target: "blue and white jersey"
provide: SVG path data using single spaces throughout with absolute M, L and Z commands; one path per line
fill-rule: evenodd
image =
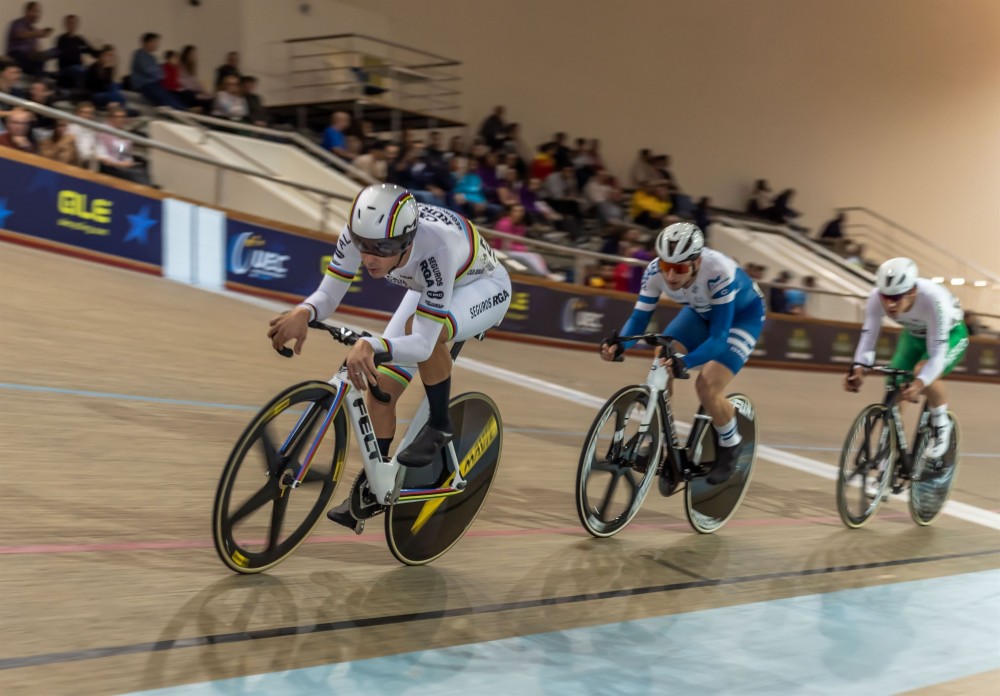
M 690 286 L 676 291 L 670 290 L 659 268 L 659 258 L 652 260 L 643 274 L 640 293 L 634 309 L 650 312 L 654 310 L 661 295 L 685 306 L 689 306 L 707 320 L 715 308 L 732 303 L 735 317 L 739 317 L 747 312 L 759 312 L 763 295 L 753 280 L 731 259 L 720 252 L 706 248 L 701 255 L 701 265 L 696 276 Z

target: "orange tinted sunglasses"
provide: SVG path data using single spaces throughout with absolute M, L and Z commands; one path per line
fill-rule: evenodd
M 688 274 L 691 270 L 692 266 L 691 262 L 673 263 L 667 262 L 661 259 L 659 262 L 659 268 L 661 272 L 666 274 L 671 271 L 678 275 Z

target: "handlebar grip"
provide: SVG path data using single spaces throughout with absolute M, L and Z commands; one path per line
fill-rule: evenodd
M 374 398 L 378 401 L 382 403 L 387 403 L 391 400 L 391 396 L 383 391 L 378 385 L 377 383 L 369 383 L 369 388 Z

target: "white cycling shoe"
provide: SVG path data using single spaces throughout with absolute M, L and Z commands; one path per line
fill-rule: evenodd
M 932 434 L 925 451 L 926 457 L 930 459 L 940 459 L 945 455 L 949 448 L 953 427 L 950 417 L 944 421 L 943 424 L 932 426 Z

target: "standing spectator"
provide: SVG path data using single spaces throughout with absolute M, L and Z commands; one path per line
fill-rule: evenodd
M 31 153 L 37 153 L 38 149 L 31 137 L 30 130 L 32 119 L 31 113 L 19 107 L 14 107 L 6 118 L 7 131 L 0 135 L 0 146 L 8 147 Z
M 93 129 L 74 123 L 67 125 L 68 132 L 73 136 L 77 154 L 77 161 L 80 166 L 89 167 L 91 163 L 95 162 L 97 134 Z M 96 111 L 93 103 L 84 101 L 77 104 L 74 112 L 78 117 L 89 120 L 94 120 Z
M 214 108 L 214 98 L 205 88 L 198 78 L 197 55 L 197 48 L 192 45 L 185 45 L 180 52 L 178 70 L 179 98 L 189 108 L 199 107 L 205 114 Z M 222 83 L 217 83 L 216 90 L 222 90 Z
M 67 121 L 60 120 L 56 122 L 52 136 L 39 144 L 39 151 L 41 155 L 62 163 L 72 165 L 79 165 L 79 158 L 74 136 L 69 132 Z
M 41 5 L 37 2 L 27 2 L 24 7 L 24 12 L 23 16 L 11 22 L 8 29 L 6 54 L 17 63 L 24 73 L 33 76 L 40 76 L 43 71 L 45 62 L 56 56 L 57 50 L 53 48 L 46 50 L 39 49 L 37 41 L 41 38 L 46 38 L 52 34 L 52 28 L 37 29 L 35 25 L 41 17 Z
M 91 45 L 86 39 L 77 33 L 79 28 L 79 18 L 74 14 L 64 16 L 64 24 L 65 32 L 57 38 L 56 47 L 59 68 L 58 79 L 59 86 L 70 89 L 79 89 L 86 69 L 82 60 L 83 54 L 96 58 L 99 51 Z
M 505 123 L 503 119 L 505 111 L 504 106 L 496 106 L 492 114 L 485 119 L 481 125 L 478 134 L 488 146 L 491 149 L 497 149 L 503 144 L 505 133 Z
M 256 90 L 258 82 L 256 77 L 246 75 L 240 78 L 240 83 L 243 96 L 246 101 L 248 111 L 247 116 L 247 120 L 255 125 L 262 126 L 268 126 L 270 122 L 270 116 L 262 103 L 261 97 L 257 94 Z
M 789 283 L 792 278 L 792 274 L 788 271 L 781 271 L 777 277 L 773 280 L 769 293 L 769 310 L 772 312 L 785 314 L 790 313 L 787 299 L 785 286 Z
M 149 183 L 146 173 L 132 155 L 132 140 L 111 134 L 102 132 L 97 137 L 96 154 L 101 172 L 139 184 L 148 185 Z M 112 107 L 106 124 L 120 130 L 124 129 L 127 113 L 123 107 Z
M 324 130 L 321 146 L 342 159 L 351 160 L 352 156 L 346 146 L 346 141 L 345 134 L 351 123 L 351 117 L 347 112 L 341 111 L 332 113 L 330 125 Z
M 630 182 L 632 186 L 638 188 L 644 186 L 649 182 L 657 178 L 655 170 L 650 162 L 651 156 L 651 151 L 647 147 L 639 151 L 630 169 Z
M 242 77 L 239 68 L 239 55 L 237 51 L 232 51 L 226 54 L 225 62 L 216 69 L 215 84 L 218 87 L 226 77 L 231 76 Z
M 114 46 L 106 45 L 100 49 L 97 60 L 88 67 L 84 77 L 84 88 L 89 94 L 94 105 L 104 107 L 112 103 L 125 104 L 125 98 L 116 79 L 117 55 Z
M 516 155 L 518 172 L 520 177 L 524 177 L 527 172 L 527 164 L 531 158 L 531 151 L 525 143 L 521 135 L 520 127 L 519 123 L 509 123 L 506 127 L 506 133 L 503 145 L 503 149 L 506 153 Z
M 216 94 L 212 110 L 212 115 L 236 121 L 241 121 L 245 119 L 248 113 L 247 103 L 242 93 L 239 76 L 229 75 L 223 79 Z
M 771 190 L 766 179 L 757 179 L 746 205 L 746 212 L 751 215 L 761 216 L 764 211 L 770 208 L 772 204 L 771 195 Z
M 567 167 L 572 167 L 571 149 L 566 144 L 566 140 L 567 136 L 565 132 L 558 132 L 554 134 L 553 142 L 555 146 L 555 150 L 553 154 L 554 165 L 555 169 L 562 170 Z
M 163 87 L 163 71 L 156 57 L 160 42 L 160 37 L 157 33 L 148 32 L 141 37 L 141 45 L 133 54 L 131 68 L 130 83 L 131 89 L 139 92 L 152 104 L 158 106 L 166 106 L 179 110 L 185 110 L 185 104 Z

